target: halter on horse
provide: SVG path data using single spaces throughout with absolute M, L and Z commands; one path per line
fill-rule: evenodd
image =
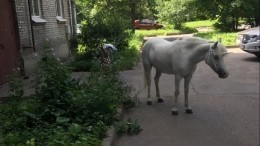
M 203 60 L 217 73 L 220 78 L 226 78 L 229 74 L 226 69 L 223 58 L 227 52 L 226 48 L 218 42 L 211 43 L 213 42 L 201 38 L 196 37 L 186 38 L 177 40 L 170 42 L 160 38 L 156 38 L 150 39 L 143 45 L 142 52 L 142 58 L 146 83 L 148 87 L 148 99 L 147 103 L 148 105 L 152 104 L 151 96 L 150 92 L 151 78 L 151 70 L 153 66 L 156 70 L 156 74 L 154 78 L 156 90 L 156 97 L 158 98 L 158 102 L 163 102 L 162 96 L 161 98 L 158 84 L 161 73 L 171 74 L 175 74 L 175 94 L 174 92 L 175 99 L 173 105 L 172 114 L 177 116 L 178 112 L 177 105 L 177 101 L 179 94 L 179 87 L 181 79 L 184 78 L 185 105 L 186 109 L 186 113 L 192 113 L 192 109 L 189 105 L 188 99 L 189 85 L 193 72 L 196 70 L 197 64 Z

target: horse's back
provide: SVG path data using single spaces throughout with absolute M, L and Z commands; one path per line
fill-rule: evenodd
M 152 66 L 164 73 L 171 74 L 175 72 L 172 69 L 172 60 L 174 55 L 177 55 L 173 53 L 174 50 L 173 43 L 163 39 L 159 38 L 152 38 L 154 39 L 150 39 L 144 44 L 142 52 L 142 59 L 144 66 Z
M 142 59 L 145 60 L 150 58 L 153 53 L 154 55 L 156 51 L 157 52 L 159 49 L 161 53 L 163 51 L 161 50 L 168 46 L 170 42 L 164 39 L 160 38 L 151 38 L 153 39 L 148 39 L 144 44 L 142 48 Z

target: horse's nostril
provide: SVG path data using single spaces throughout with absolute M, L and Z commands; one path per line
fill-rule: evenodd
M 229 75 L 229 73 L 224 71 L 219 71 L 218 74 L 220 78 L 227 78 Z
M 224 72 L 224 74 L 225 78 L 229 76 L 229 72 Z
M 223 74 L 223 78 L 227 78 L 229 75 L 229 73 L 225 72 Z

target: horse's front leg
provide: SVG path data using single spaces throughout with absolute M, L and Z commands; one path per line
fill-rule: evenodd
M 156 90 L 156 95 L 158 103 L 159 102 L 163 102 L 163 98 L 160 96 L 159 85 L 158 85 L 159 83 L 159 79 L 161 75 L 161 72 L 157 70 L 156 69 L 156 74 L 154 78 Z
M 180 94 L 179 85 L 180 87 L 180 82 L 182 78 L 182 76 L 176 75 L 175 76 L 175 91 L 174 95 L 175 99 L 174 98 L 173 105 L 172 114 L 174 115 L 178 115 L 177 103 L 179 94 Z
M 190 114 L 193 113 L 193 112 L 190 106 L 189 105 L 188 97 L 189 91 L 189 86 L 192 76 L 192 72 L 191 74 L 185 77 L 184 83 L 184 87 L 185 99 L 185 103 L 186 113 Z

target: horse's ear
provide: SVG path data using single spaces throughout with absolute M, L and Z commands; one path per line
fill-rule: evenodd
M 222 43 L 222 39 L 221 36 L 218 40 L 219 43 Z
M 218 44 L 218 40 L 217 43 L 216 41 L 212 47 L 212 49 L 216 49 Z

